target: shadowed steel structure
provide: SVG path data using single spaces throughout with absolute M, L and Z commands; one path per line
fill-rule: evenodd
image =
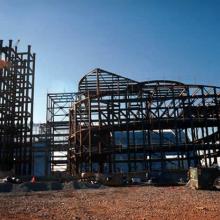
M 113 173 L 120 172 L 151 171 L 161 171 L 171 169 L 178 169 L 185 170 L 192 166 L 202 165 L 207 166 L 217 163 L 217 159 L 220 155 L 220 123 L 219 119 L 220 113 L 220 88 L 215 86 L 193 85 L 184 84 L 179 82 L 162 80 L 154 81 L 138 82 L 110 72 L 100 69 L 95 69 L 83 77 L 79 83 L 78 94 L 70 110 L 70 168 L 73 175 L 84 171 Z
M 14 46 L 11 39 L 7 45 L 4 45 L 2 40 L 0 40 L 0 57 L 1 63 L 6 63 L 7 65 L 1 66 L 0 71 L 0 170 L 10 170 L 14 168 L 15 173 L 24 175 L 31 174 L 32 152 L 32 137 L 33 115 L 34 83 L 35 67 L 35 54 L 32 54 L 30 45 L 26 52 L 19 52 L 16 46 Z

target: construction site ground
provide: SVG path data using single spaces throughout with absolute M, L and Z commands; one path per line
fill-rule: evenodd
M 17 193 L 0 193 L 0 219 L 38 220 L 39 219 L 63 219 L 67 220 L 72 219 L 96 219 L 100 220 L 107 219 L 136 219 L 140 220 L 147 219 L 205 219 L 220 220 L 220 191 L 196 190 L 190 189 L 186 186 L 168 187 L 140 186 L 134 186 L 130 187 L 109 187 L 98 189 L 87 189 L 54 191 Z

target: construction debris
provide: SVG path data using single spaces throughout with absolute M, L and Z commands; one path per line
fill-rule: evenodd
M 207 167 L 209 168 L 203 167 L 191 167 L 189 171 L 189 180 L 188 184 L 191 188 L 200 189 L 218 189 L 220 186 L 220 168 L 216 167 Z

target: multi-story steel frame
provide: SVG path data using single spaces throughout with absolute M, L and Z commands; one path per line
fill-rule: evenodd
M 71 173 L 75 174 L 86 171 L 95 172 L 107 172 L 111 173 L 122 172 L 149 171 L 157 170 L 161 171 L 169 169 L 181 169 L 185 170 L 192 166 L 202 165 L 207 166 L 217 163 L 217 159 L 220 155 L 220 88 L 215 86 L 195 85 L 189 85 L 174 81 L 154 81 L 138 82 L 101 69 L 95 69 L 83 77 L 79 83 L 78 94 L 70 110 L 70 165 Z M 167 132 L 172 133 L 174 138 L 167 139 Z M 155 141 L 155 134 L 159 139 Z
M 69 142 L 69 111 L 71 104 L 74 100 L 75 93 L 70 93 L 67 92 L 63 93 L 51 93 L 47 94 L 47 120 L 46 124 L 47 128 L 46 134 L 47 138 L 49 161 L 50 166 L 52 171 L 66 171 L 67 167 L 67 157 Z
M 1 67 L 0 70 L 0 170 L 7 170 L 14 169 L 16 174 L 26 175 L 31 173 L 31 165 L 32 157 L 31 159 L 32 139 L 33 113 L 34 86 L 35 64 L 35 54 L 31 52 L 31 46 L 28 46 L 27 52 L 22 52 L 18 51 L 17 46 L 13 46 L 12 40 L 9 41 L 8 45 L 4 45 L 2 40 L 0 40 L 0 61 L 8 64 Z

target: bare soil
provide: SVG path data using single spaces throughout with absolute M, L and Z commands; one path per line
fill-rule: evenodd
M 220 191 L 201 191 L 193 190 L 183 186 L 179 187 L 170 187 L 136 186 L 134 187 L 119 187 L 117 188 L 111 187 L 103 189 L 94 189 L 74 190 L 21 193 L 14 194 L 10 193 L 4 193 L 0 194 L 0 219 L 16 219 L 23 220 L 56 219 L 64 220 L 75 219 L 96 219 L 100 220 L 111 219 L 176 219 L 213 219 L 220 220 Z

